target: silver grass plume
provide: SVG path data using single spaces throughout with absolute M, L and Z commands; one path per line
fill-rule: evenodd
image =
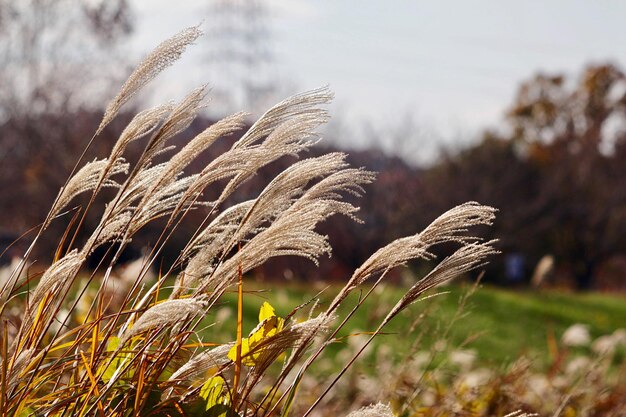
M 295 163 L 274 178 L 259 195 L 241 223 L 239 229 L 233 238 L 235 242 L 243 240 L 250 232 L 268 220 L 272 220 L 283 213 L 295 200 L 303 194 L 307 185 L 316 178 L 323 178 L 347 167 L 345 160 L 345 154 L 339 153 L 330 153 L 319 157 L 306 159 Z
M 347 415 L 347 417 L 395 417 L 389 405 L 387 405 L 380 403 L 376 404 L 367 406 L 355 411 L 354 411 Z
M 166 163 L 162 163 L 148 168 L 143 169 L 135 176 L 131 180 L 120 196 L 116 199 L 115 204 L 106 207 L 103 217 L 110 219 L 120 214 L 125 211 L 129 211 L 134 212 L 146 193 L 150 187 L 166 168 Z
M 233 150 L 238 151 L 248 150 L 247 166 L 225 187 L 218 201 L 222 201 L 237 187 L 263 166 L 287 155 L 298 157 L 300 153 L 312 146 L 316 141 L 311 139 L 317 138 L 316 129 L 328 120 L 328 115 L 326 110 L 319 108 L 308 108 L 301 113 L 293 115 L 291 119 L 284 121 L 275 128 L 260 145 L 250 145 L 251 142 L 239 141 L 233 146 Z
M 329 175 L 348 166 L 345 162 L 345 155 L 340 153 L 332 153 L 316 158 L 312 158 L 297 162 L 281 173 L 267 185 L 254 202 L 245 204 L 247 211 L 241 218 L 241 209 L 244 205 L 240 205 L 237 211 L 229 211 L 228 215 L 218 219 L 208 227 L 206 232 L 199 236 L 209 236 L 217 230 L 219 239 L 229 238 L 225 240 L 214 240 L 219 246 L 211 244 L 205 249 L 199 250 L 187 265 L 183 276 L 186 287 L 191 287 L 204 277 L 213 273 L 213 262 L 216 257 L 229 251 L 233 245 L 242 240 L 251 233 L 256 233 L 262 224 L 282 213 L 292 204 L 294 199 L 304 192 L 304 187 L 316 177 L 321 177 Z M 216 227 L 224 224 L 222 220 L 235 220 L 229 224 L 237 226 L 220 230 Z M 229 217 L 235 213 L 240 214 L 235 217 Z M 201 242 L 195 242 L 192 246 L 196 246 Z M 244 267 L 248 270 L 248 266 L 244 262 Z M 205 287 L 210 283 L 205 283 Z
M 190 187 L 182 202 L 193 198 L 210 184 L 225 178 L 232 178 L 224 188 L 216 203 L 223 201 L 240 185 L 252 176 L 262 167 L 286 155 L 297 155 L 312 145 L 310 138 L 315 136 L 315 129 L 321 124 L 327 121 L 328 116 L 326 110 L 314 107 L 328 102 L 331 96 L 323 95 L 323 100 L 317 90 L 295 96 L 294 100 L 287 100 L 269 111 L 239 140 L 234 144 L 231 150 L 218 157 L 202 170 L 196 184 Z M 285 106 L 290 102 L 297 108 L 291 109 Z M 260 144 L 255 143 L 264 138 Z
M 318 206 L 307 211 L 297 212 L 291 211 L 277 219 L 266 229 L 256 235 L 233 256 L 221 264 L 209 276 L 205 275 L 195 293 L 207 291 L 214 283 L 219 282 L 214 291 L 219 292 L 225 289 L 235 281 L 240 267 L 243 273 L 263 264 L 267 260 L 272 257 L 290 255 L 305 257 L 316 263 L 318 258 L 325 254 L 330 254 L 331 248 L 327 241 L 326 237 L 317 233 L 313 230 L 318 223 L 323 220 Z M 197 272 L 192 270 L 185 273 L 191 276 L 198 276 L 202 271 Z
M 272 220 L 272 224 L 252 238 L 246 247 L 257 244 L 262 247 L 269 243 L 274 252 L 269 256 L 297 255 L 306 257 L 316 263 L 319 255 L 326 252 L 326 236 L 321 236 L 314 231 L 315 226 L 320 222 L 335 214 L 342 214 L 355 219 L 354 213 L 359 209 L 350 204 L 342 201 L 340 192 L 358 194 L 362 184 L 370 183 L 374 177 L 373 173 L 360 169 L 343 169 L 343 154 L 329 154 L 327 158 L 323 157 L 302 161 L 303 170 L 296 169 L 295 172 L 301 175 L 304 180 L 315 176 L 316 171 L 309 171 L 316 166 L 306 162 L 319 163 L 325 167 L 323 175 L 328 175 L 306 191 L 285 210 L 279 204 L 275 209 L 280 208 L 279 215 Z M 288 176 L 286 183 L 292 187 L 292 195 L 288 190 L 281 196 L 271 193 L 267 193 L 280 203 L 281 197 L 287 197 L 286 204 L 290 198 L 302 191 L 298 180 L 292 181 L 294 176 Z M 263 220 L 262 216 L 257 220 L 259 226 Z M 322 249 L 321 253 L 316 253 L 316 248 Z M 283 187 L 277 187 L 274 191 L 279 191 Z M 264 210 L 271 211 L 271 205 Z M 306 248 L 310 248 L 313 252 L 308 252 Z M 340 170 L 332 172 L 336 168 Z
M 144 312 L 130 329 L 126 329 L 120 337 L 120 347 L 130 338 L 140 333 L 158 328 L 162 330 L 170 328 L 174 334 L 175 328 L 186 321 L 201 313 L 206 306 L 206 302 L 202 299 L 198 298 L 188 298 L 184 299 L 167 300 L 153 306 Z
M 128 174 L 129 164 L 125 162 L 123 158 L 116 158 L 111 167 L 104 178 L 102 176 L 105 169 L 110 163 L 107 158 L 100 160 L 95 160 L 86 164 L 69 180 L 66 186 L 61 189 L 55 205 L 51 211 L 50 218 L 54 217 L 74 198 L 78 195 L 84 192 L 95 189 L 102 180 L 101 187 L 119 187 L 120 185 L 109 178 L 115 175 L 122 174 Z
M 333 198 L 346 184 L 329 181 L 311 189 L 316 199 L 309 198 L 304 187 L 318 176 L 324 177 L 339 171 L 346 166 L 343 154 L 329 154 L 321 157 L 304 160 L 293 165 L 275 178 L 261 193 L 240 223 L 230 243 L 225 246 L 226 251 L 237 242 L 243 241 L 251 231 L 256 231 L 264 222 L 271 220 L 270 225 L 252 237 L 249 241 L 239 252 L 210 272 L 199 260 L 210 261 L 201 250 L 196 256 L 198 259 L 191 262 L 185 272 L 185 276 L 191 276 L 193 280 L 204 279 L 197 292 L 201 292 L 209 288 L 215 280 L 219 279 L 219 290 L 223 289 L 230 285 L 237 274 L 240 265 L 245 272 L 260 265 L 272 257 L 288 255 L 303 256 L 316 263 L 321 255 L 330 253 L 331 249 L 326 237 L 319 234 L 314 231 L 317 224 L 333 214 L 344 214 L 351 215 L 355 209 L 352 205 L 338 204 Z M 354 175 L 351 179 L 357 187 L 371 180 L 371 173 L 360 171 L 362 175 Z M 298 197 L 306 203 L 299 204 Z M 337 189 L 332 187 L 338 184 L 342 185 Z
M 262 224 L 275 218 L 282 213 L 293 203 L 294 199 L 303 192 L 306 185 L 317 176 L 323 176 L 345 167 L 342 154 L 337 153 L 318 158 L 313 158 L 297 162 L 278 175 L 275 179 L 271 181 L 249 207 L 243 218 L 235 218 L 238 222 L 235 229 L 226 230 L 230 235 L 228 240 L 222 241 L 221 254 L 225 253 L 231 249 L 237 242 L 242 241 L 251 234 L 259 232 Z M 205 250 L 200 251 L 191 261 L 185 271 L 185 275 L 193 279 L 200 279 L 212 270 L 211 262 L 218 254 L 214 246 L 210 246 Z M 223 233 L 222 238 L 227 236 Z
M 91 252 L 101 245 L 107 242 L 128 240 L 133 233 L 150 220 L 149 213 L 160 208 L 159 199 L 171 197 L 172 188 L 180 188 L 181 184 L 177 184 L 152 196 L 147 202 L 148 206 L 141 214 L 136 221 L 134 217 L 137 210 L 138 201 L 142 199 L 146 192 L 165 168 L 167 164 L 163 163 L 143 170 L 130 179 L 130 183 L 122 190 L 120 195 L 111 203 L 107 204 L 99 225 L 94 231 L 85 246 Z M 182 188 L 187 187 L 184 183 Z
M 336 213 L 340 213 L 350 218 L 357 223 L 362 223 L 362 220 L 353 215 L 360 209 L 347 202 L 343 201 L 342 193 L 350 194 L 359 198 L 364 192 L 362 185 L 372 183 L 375 179 L 375 173 L 359 168 L 347 168 L 331 174 L 314 185 L 299 199 L 292 206 L 291 210 L 296 210 L 305 209 L 305 206 L 323 201 L 328 211 L 324 216 L 329 216 Z
M 165 193 L 168 197 L 172 196 L 172 188 L 156 190 L 161 183 L 158 178 L 165 170 L 167 164 L 161 164 L 155 169 L 151 169 L 149 165 L 153 158 L 160 152 L 164 151 L 163 147 L 166 141 L 187 128 L 195 118 L 205 96 L 205 86 L 193 90 L 176 106 L 167 105 L 144 112 L 146 116 L 138 119 L 133 128 L 127 127 L 114 147 L 111 155 L 120 155 L 129 143 L 141 137 L 157 128 L 165 115 L 169 113 L 168 117 L 153 136 L 146 150 L 138 163 L 138 174 L 133 176 L 129 186 L 104 215 L 105 223 L 117 222 L 118 218 L 111 211 L 119 213 L 130 208 L 130 202 L 140 200 L 137 207 L 131 209 L 140 214 L 140 218 L 130 224 L 130 228 L 125 235 L 130 236 L 149 221 L 154 218 L 168 214 L 170 209 L 157 204 L 159 199 L 155 194 L 162 198 Z M 183 183 L 179 181 L 173 188 L 179 189 L 186 188 L 192 181 L 186 178 Z M 156 217 L 147 217 L 153 212 L 159 212 Z M 181 172 L 174 172 L 171 176 L 176 177 Z
M 52 293 L 56 296 L 62 293 L 61 289 L 66 287 L 70 284 L 86 258 L 84 253 L 74 249 L 63 257 L 55 262 L 45 271 L 31 296 L 29 306 L 29 317 L 32 318 L 32 314 L 36 310 L 38 305 L 44 298 L 47 293 Z
M 317 233 L 313 230 L 318 222 L 322 220 L 319 211 L 315 207 L 307 212 L 292 212 L 274 221 L 269 228 L 256 235 L 233 256 L 221 264 L 209 275 L 201 278 L 201 282 L 194 294 L 201 293 L 208 290 L 216 281 L 215 293 L 219 293 L 227 288 L 235 282 L 240 268 L 245 273 L 259 266 L 272 257 L 291 255 L 305 257 L 316 263 L 318 258 L 325 254 L 330 254 L 331 249 L 326 237 Z M 197 276 L 195 271 L 188 271 L 190 276 Z
M 333 98 L 333 94 L 326 86 L 318 89 L 295 95 L 286 99 L 274 106 L 260 117 L 243 137 L 236 143 L 235 147 L 246 147 L 269 135 L 276 127 L 296 116 L 310 114 L 319 114 L 319 106 L 327 104 L 331 102 Z M 319 123 L 323 123 L 322 119 Z
M 381 327 L 385 325 L 395 316 L 401 311 L 414 302 L 425 292 L 452 279 L 470 271 L 484 266 L 485 261 L 487 257 L 499 253 L 493 248 L 494 240 L 489 242 L 479 243 L 470 242 L 459 248 L 451 255 L 442 260 L 439 264 L 424 277 L 410 288 L 390 311 L 387 316 L 382 322 Z
M 103 130 L 118 113 L 121 107 L 142 88 L 162 71 L 173 63 L 178 60 L 187 47 L 195 41 L 202 33 L 198 27 L 194 26 L 184 30 L 158 45 L 142 62 L 129 77 L 122 87 L 117 96 L 108 104 L 102 120 L 97 130 L 96 136 Z
M 200 154 L 210 147 L 218 138 L 230 134 L 243 127 L 245 113 L 236 113 L 213 124 L 195 137 L 173 156 L 161 172 L 159 177 L 155 180 L 146 194 L 150 195 L 157 187 L 167 185 L 195 159 Z
M 127 234 L 127 230 L 130 226 L 136 207 L 132 205 L 143 197 L 150 185 L 164 168 L 166 164 L 162 164 L 140 171 L 136 176 L 132 177 L 119 196 L 112 202 L 106 205 L 104 212 L 100 219 L 100 223 L 92 233 L 85 246 L 90 254 L 98 247 L 107 242 L 122 241 Z
M 179 179 L 176 179 L 185 167 L 219 138 L 224 135 L 229 134 L 243 126 L 243 113 L 238 113 L 214 124 L 195 137 L 165 164 L 159 165 L 157 170 L 147 169 L 141 170 L 137 181 L 133 182 L 130 189 L 124 194 L 122 201 L 136 200 L 143 196 L 137 206 L 133 208 L 135 215 L 129 229 L 128 235 L 131 235 L 148 222 L 156 218 L 170 214 L 179 210 L 204 204 L 183 198 L 189 188 L 198 181 L 199 175 L 193 175 Z M 188 97 L 180 107 L 179 116 L 180 122 L 173 121 L 170 126 L 165 128 L 168 133 L 159 132 L 159 136 L 165 138 L 176 133 L 187 126 L 195 116 L 195 112 L 199 107 L 203 90 L 199 89 Z M 155 173 L 152 175 L 141 175 L 147 172 Z M 177 114 L 176 110 L 171 114 Z M 186 124 L 184 127 L 179 124 Z
M 227 355 L 234 343 L 227 343 L 205 351 L 193 357 L 184 365 L 172 374 L 167 382 L 177 384 L 184 381 L 189 383 L 200 382 L 205 382 L 199 380 L 205 378 L 207 373 L 212 370 L 218 370 L 231 362 Z
M 210 185 L 222 179 L 242 177 L 248 178 L 255 173 L 262 165 L 254 165 L 256 161 L 262 159 L 268 163 L 272 161 L 267 158 L 259 158 L 258 154 L 262 151 L 258 149 L 251 150 L 247 149 L 235 150 L 231 149 L 217 157 L 200 172 L 195 183 L 191 185 L 186 193 L 181 200 L 181 204 L 194 199 L 206 188 Z M 228 193 L 222 192 L 223 197 Z M 230 180 L 235 183 L 235 178 Z M 220 198 L 222 201 L 225 197 Z
M 314 109 L 309 109 L 306 113 L 293 115 L 291 119 L 285 121 L 276 127 L 266 138 L 262 143 L 262 146 L 268 149 L 272 149 L 285 155 L 292 155 L 297 156 L 298 153 L 308 148 L 317 142 L 318 136 L 315 132 L 318 127 L 330 120 L 326 109 L 316 108 Z M 234 147 L 238 149 L 242 148 L 241 143 L 236 143 Z M 245 147 L 252 147 L 255 145 L 249 145 Z
M 225 241 L 231 240 L 232 236 L 237 229 L 240 222 L 253 205 L 256 200 L 248 200 L 230 207 L 222 212 L 200 233 L 193 239 L 189 246 L 188 252 L 184 254 L 186 258 L 192 253 L 196 253 L 201 250 L 209 253 L 203 258 L 215 258 L 220 254 L 219 249 L 223 247 Z
M 205 91 L 206 87 L 202 86 L 189 93 L 178 105 L 174 106 L 168 117 L 156 133 L 152 138 L 146 150 L 141 162 L 143 166 L 149 164 L 152 159 L 163 150 L 166 142 L 189 127 L 197 115 L 198 111 L 204 106 L 203 101 L 206 95 Z
M 36 350 L 32 348 L 24 348 L 20 350 L 20 351 L 12 362 L 8 360 L 9 368 L 8 366 L 9 371 L 7 375 L 7 388 L 6 392 L 10 393 L 19 383 L 23 377 L 22 373 L 27 367 L 33 359 L 33 354 Z M 2 368 L 2 364 L 0 362 L 0 372 L 5 372 Z
M 169 104 L 142 111 L 135 116 L 121 134 L 112 149 L 110 159 L 118 158 L 123 154 L 125 149 L 130 143 L 143 137 L 155 130 L 160 124 L 162 120 L 172 109 L 172 105 Z
M 254 204 L 256 209 L 263 212 L 255 200 L 250 200 L 232 207 L 221 214 L 200 234 L 196 238 L 190 246 L 191 250 L 195 250 L 197 255 L 192 258 L 183 275 L 184 283 L 186 288 L 193 288 L 201 277 L 210 274 L 213 269 L 214 261 L 218 259 L 225 249 L 224 242 L 233 240 L 233 236 L 240 226 L 242 219 Z M 370 183 L 375 178 L 373 173 L 359 169 L 350 168 L 334 172 L 314 185 L 294 204 L 293 211 L 306 210 L 308 205 L 317 205 L 319 201 L 324 201 L 324 206 L 328 211 L 324 216 L 336 213 L 342 213 L 356 221 L 360 221 L 354 214 L 358 209 L 350 204 L 341 200 L 341 192 L 359 196 L 363 191 L 361 184 Z M 246 230 L 241 234 L 257 234 L 264 229 L 260 226 L 264 221 L 275 217 L 275 213 L 281 213 L 288 207 L 290 200 L 288 194 L 268 192 L 264 196 L 271 196 L 265 200 L 274 207 L 265 209 L 265 215 L 257 216 L 257 220 L 248 218 L 246 222 Z
M 463 235 L 472 227 L 479 225 L 492 225 L 497 209 L 474 202 L 466 202 L 449 210 L 441 215 L 430 224 L 421 234 L 423 239 L 434 244 L 442 243 L 452 241 L 460 243 L 464 243 L 479 240 L 481 238 Z
M 181 255 L 184 260 L 192 256 L 185 269 L 178 278 L 170 298 L 178 297 L 182 291 L 194 289 L 203 277 L 213 272 L 214 264 L 226 250 L 225 243 L 231 241 L 234 234 L 238 229 L 241 221 L 255 201 L 249 200 L 231 207 L 227 209 L 215 218 L 188 246 L 188 250 Z
M 129 226 L 127 235 L 131 236 L 147 223 L 157 218 L 171 214 L 174 209 L 179 206 L 180 200 L 182 196 L 188 188 L 197 179 L 197 174 L 175 180 L 166 186 L 155 191 L 151 194 L 146 193 L 139 207 L 135 208 L 135 213 Z M 189 202 L 183 207 L 193 207 L 204 204 L 199 202 Z
M 470 227 L 478 225 L 491 225 L 495 217 L 496 209 L 473 202 L 468 202 L 449 210 L 436 219 L 420 233 L 416 235 L 398 239 L 378 250 L 365 261 L 353 274 L 349 281 L 331 303 L 327 311 L 332 312 L 345 298 L 351 291 L 370 277 L 374 275 L 400 266 L 413 259 L 433 259 L 434 255 L 428 251 L 432 246 L 446 242 L 453 241 L 464 244 L 481 239 L 464 235 Z
M 125 235 L 125 231 L 130 223 L 132 218 L 132 213 L 128 211 L 121 213 L 107 221 L 93 232 L 84 247 L 88 249 L 90 255 L 100 246 L 108 242 L 122 242 Z
M 138 175 L 130 175 L 132 176 L 122 188 L 115 199 L 105 207 L 105 212 L 101 217 L 99 226 L 94 231 L 85 248 L 90 254 L 96 247 L 107 241 L 119 239 L 122 230 L 126 227 L 120 220 L 127 217 L 123 212 L 129 207 L 131 202 L 141 198 L 141 192 L 147 189 L 149 181 L 155 177 L 143 175 L 137 182 Z M 130 143 L 148 134 L 158 127 L 162 119 L 171 109 L 170 104 L 143 111 L 136 115 L 122 133 L 114 145 L 106 166 L 102 169 L 98 183 L 101 187 L 104 179 L 111 175 L 110 171 L 116 166 L 110 161 L 117 161 Z M 153 175 L 153 170 L 147 172 Z M 136 186 L 139 181 L 140 186 Z

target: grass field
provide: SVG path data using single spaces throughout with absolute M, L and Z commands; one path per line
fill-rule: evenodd
M 481 268 L 497 253 L 494 240 L 482 240 L 473 230 L 494 225 L 497 209 L 471 201 L 446 210 L 419 233 L 394 240 L 373 253 L 345 282 L 322 289 L 316 280 L 298 283 L 254 282 L 252 271 L 274 257 L 297 256 L 315 262 L 332 251 L 328 237 L 317 226 L 335 214 L 353 218 L 359 209 L 346 196 L 360 196 L 375 177 L 373 172 L 349 166 L 346 154 L 335 152 L 298 159 L 319 140 L 318 128 L 328 120 L 332 91 L 322 88 L 291 96 L 271 108 L 250 126 L 244 113 L 236 113 L 210 125 L 177 149 L 168 141 L 188 128 L 207 103 L 206 85 L 190 92 L 183 100 L 140 111 L 121 132 L 108 157 L 85 162 L 88 149 L 136 93 L 179 57 L 203 32 L 193 25 L 158 45 L 130 75 L 117 95 L 106 105 L 103 118 L 42 222 L 27 233 L 29 246 L 0 286 L 0 415 L 155 416 L 338 416 L 361 407 L 353 416 L 432 417 L 445 415 L 500 416 L 558 415 L 573 416 L 625 415 L 626 371 L 624 367 L 626 331 L 596 339 L 591 355 L 574 354 L 557 343 L 566 327 L 578 322 L 588 325 L 593 336 L 605 335 L 624 325 L 625 300 L 595 295 L 534 294 L 462 285 L 446 288 L 437 286 Z M 175 258 L 176 273 L 165 270 L 152 282 L 143 274 L 156 265 L 185 218 L 193 208 L 207 215 Z M 121 268 L 122 252 L 142 228 L 159 217 L 164 221 L 148 234 L 156 238 L 147 257 Z M 385 285 L 366 287 L 376 279 L 390 278 L 394 270 L 417 259 L 431 271 L 403 288 Z M 291 162 L 261 190 L 251 191 L 240 187 L 256 173 L 289 156 Z M 53 248 L 54 262 L 40 274 L 23 274 L 43 244 Z M 234 142 L 204 166 L 197 158 L 222 138 L 239 133 Z M 89 277 L 81 275 L 98 249 L 110 254 Z M 58 242 L 50 239 L 48 227 L 63 220 L 66 230 Z M 137 158 L 128 157 L 125 150 L 140 139 L 146 143 Z M 434 262 L 434 249 L 454 244 L 450 255 Z M 102 188 L 117 189 L 106 204 Z M 87 205 L 74 201 L 82 193 L 89 193 Z M 160 164 L 162 153 L 170 151 L 168 160 Z
M 385 334 L 377 341 L 393 347 L 392 351 L 399 361 L 415 351 L 425 350 L 430 351 L 437 341 L 445 339 L 450 348 L 460 347 L 476 350 L 479 362 L 492 367 L 508 364 L 523 355 L 529 357 L 540 367 L 546 367 L 550 362 L 550 340 L 558 341 L 565 330 L 574 323 L 582 323 L 588 325 L 592 338 L 607 334 L 621 327 L 626 327 L 626 297 L 595 293 L 580 294 L 551 291 L 534 292 L 521 290 L 515 291 L 485 286 L 481 286 L 467 297 L 464 305 L 460 310 L 459 305 L 472 287 L 468 285 L 456 285 L 439 289 L 440 295 L 418 302 L 391 322 Z M 246 332 L 256 325 L 258 308 L 265 299 L 273 304 L 280 315 L 285 316 L 296 306 L 313 298 L 317 294 L 308 286 L 297 284 L 266 285 L 269 291 L 260 290 L 259 284 L 247 281 L 245 285 L 249 290 L 246 295 L 244 328 Z M 345 336 L 374 328 L 382 318 L 381 313 L 401 296 L 403 289 L 391 286 L 386 286 L 372 294 L 352 318 L 336 347 L 330 349 L 331 354 L 338 351 L 347 340 Z M 219 340 L 232 338 L 234 334 L 234 318 L 235 298 L 231 297 L 221 310 L 222 320 L 214 327 L 207 329 L 207 335 L 216 334 Z M 331 285 L 320 295 L 320 304 L 328 303 L 335 293 Z M 358 302 L 356 298 L 345 304 L 343 313 Z

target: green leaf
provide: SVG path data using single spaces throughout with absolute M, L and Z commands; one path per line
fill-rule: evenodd
M 126 353 L 118 352 L 117 354 L 110 362 L 103 373 L 97 372 L 102 375 L 101 378 L 103 382 L 107 383 L 111 380 L 117 369 L 123 367 L 126 360 L 132 356 L 132 353 L 128 352 Z M 107 346 L 106 352 L 113 353 L 117 351 L 120 346 L 120 338 L 116 337 L 110 337 L 108 341 Z M 128 370 L 131 374 L 132 377 L 132 370 Z
M 26 417 L 31 416 L 34 414 L 35 410 L 30 407 L 26 407 L 22 409 L 21 410 L 18 415 L 18 417 Z

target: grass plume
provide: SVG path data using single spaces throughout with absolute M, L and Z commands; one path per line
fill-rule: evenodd
M 262 306 L 257 328 L 244 338 L 241 321 L 237 324 L 238 340 L 217 345 L 210 341 L 212 314 L 227 294 L 239 285 L 238 309 L 242 310 L 244 275 L 273 257 L 298 256 L 317 264 L 322 256 L 333 252 L 327 237 L 319 232 L 318 225 L 336 214 L 359 222 L 357 206 L 345 200 L 346 195 L 359 197 L 376 177 L 373 172 L 349 166 L 344 153 L 331 153 L 294 162 L 271 181 L 254 199 L 233 204 L 228 198 L 263 167 L 286 156 L 299 157 L 320 139 L 316 129 L 329 118 L 324 106 L 333 98 L 327 87 L 289 97 L 266 112 L 230 148 L 195 172 L 188 172 L 191 162 L 221 139 L 245 128 L 244 113 L 237 113 L 207 127 L 162 164 L 154 159 L 168 149 L 169 140 L 188 128 L 205 103 L 205 87 L 199 87 L 177 104 L 168 104 L 139 112 L 123 131 L 107 157 L 86 164 L 72 175 L 54 202 L 45 224 L 55 217 L 79 193 L 92 192 L 81 221 L 66 225 L 75 234 L 87 227 L 82 220 L 102 188 L 112 187 L 117 191 L 101 211 L 103 216 L 82 244 L 74 238 L 60 242 L 59 247 L 68 247 L 41 275 L 28 277 L 28 286 L 11 285 L 3 299 L 2 311 L 23 311 L 17 331 L 3 335 L 4 356 L 1 370 L 0 415 L 32 415 L 180 416 L 196 414 L 246 416 L 288 415 L 303 375 L 332 342 L 348 318 L 337 316 L 338 308 L 355 289 L 374 277 L 376 287 L 391 270 L 414 260 L 435 260 L 432 248 L 442 243 L 455 242 L 457 250 L 412 286 L 371 335 L 370 341 L 405 307 L 421 298 L 426 290 L 482 266 L 494 252 L 492 241 L 484 242 L 468 234 L 471 227 L 493 223 L 495 209 L 471 202 L 447 211 L 419 234 L 396 240 L 373 254 L 347 281 L 333 301 L 323 310 L 312 309 L 307 320 L 297 321 L 294 314 L 279 318 L 270 306 Z M 122 106 L 161 71 L 173 63 L 202 32 L 193 26 L 159 45 L 131 75 L 108 106 L 94 137 L 116 116 Z M 120 254 L 139 230 L 160 217 L 164 225 L 134 282 L 113 298 L 106 293 Z M 201 209 L 204 216 L 171 270 L 162 272 L 150 283 L 142 279 L 149 267 L 158 263 L 159 253 L 191 209 Z M 90 272 L 84 268 L 88 256 L 101 247 L 114 254 L 111 261 Z M 353 416 L 392 416 L 389 406 L 379 404 L 348 414 Z M 131 166 L 124 158 L 129 143 L 143 143 L 141 159 Z M 222 183 L 217 199 L 210 201 L 204 196 L 207 187 Z M 45 225 L 35 239 L 46 238 Z M 309 412 L 322 400 L 322 393 Z

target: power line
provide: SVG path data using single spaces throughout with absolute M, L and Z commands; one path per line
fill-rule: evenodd
M 271 46 L 271 35 L 268 22 L 269 18 L 268 6 L 260 0 L 214 0 L 209 3 L 208 12 L 209 23 L 206 37 L 208 45 L 207 58 L 210 62 L 217 87 L 213 94 L 223 100 L 228 107 L 243 108 L 253 111 L 257 110 L 264 105 L 276 90 L 274 76 L 274 56 Z

